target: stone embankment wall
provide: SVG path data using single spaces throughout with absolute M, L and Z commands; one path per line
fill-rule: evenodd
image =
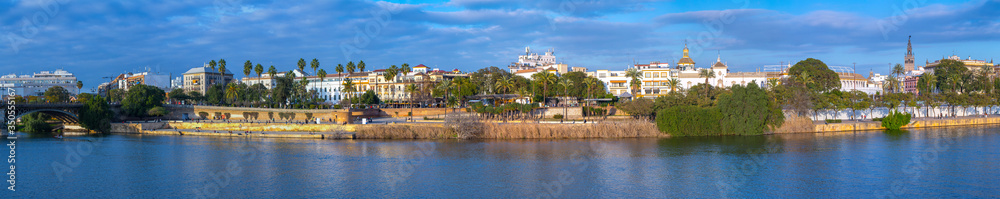
M 909 124 L 903 127 L 904 129 L 911 128 L 945 127 L 950 126 L 964 126 L 975 125 L 996 124 L 1000 124 L 1000 117 L 993 117 L 989 118 L 957 118 L 935 119 L 930 119 L 913 121 Z M 863 123 L 848 123 L 826 124 L 816 124 L 813 132 L 827 132 L 850 131 L 884 130 L 880 122 L 865 122 Z

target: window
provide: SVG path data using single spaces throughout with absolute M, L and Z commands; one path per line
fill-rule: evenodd
M 649 73 L 646 73 L 646 78 L 649 78 Z

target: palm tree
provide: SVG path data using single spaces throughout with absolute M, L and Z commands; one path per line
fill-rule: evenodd
M 304 69 L 306 65 L 306 63 L 304 59 L 302 58 L 299 59 L 301 60 L 298 60 L 297 64 L 298 68 L 300 71 L 304 71 Z
M 556 75 L 551 73 L 546 70 L 539 73 L 536 73 L 537 77 L 535 79 L 540 82 L 543 86 L 543 98 L 542 102 L 544 106 L 546 100 L 544 100 L 548 97 L 546 96 L 548 89 L 547 89 L 549 84 L 553 84 L 557 82 L 558 78 Z
M 438 85 L 438 89 L 439 89 L 445 92 L 444 95 L 442 95 L 446 104 L 447 104 L 449 95 L 449 90 L 451 89 L 452 85 L 451 80 L 450 80 L 444 79 L 446 80 L 442 80 Z M 447 109 L 445 109 L 445 115 L 447 115 Z
M 317 73 L 318 78 L 322 81 L 321 82 L 324 80 L 327 74 L 327 72 L 323 69 L 319 69 L 319 71 Z
M 412 68 L 407 63 L 403 63 L 401 66 L 400 70 L 403 71 L 404 75 L 409 74 L 407 73 L 412 72 Z
M 77 81 L 76 83 L 76 87 L 79 89 L 77 90 L 82 89 L 83 84 L 82 81 Z
M 699 76 L 705 78 L 705 95 L 708 96 L 709 94 L 709 90 L 712 86 L 709 83 L 709 78 L 714 78 L 716 77 L 714 72 L 708 69 L 701 69 L 699 72 Z
M 237 91 L 238 91 L 237 87 L 235 83 L 231 83 L 227 85 L 227 88 L 225 93 L 225 97 L 231 106 L 235 101 L 238 95 Z
M 775 88 L 780 85 L 780 81 L 777 79 L 768 79 L 767 82 L 767 86 L 769 90 L 774 91 Z
M 254 71 L 258 76 L 258 78 L 260 78 L 262 73 L 264 72 L 264 68 L 263 67 L 259 62 L 254 69 Z
M 318 59 L 314 58 L 311 62 L 310 64 L 310 68 L 314 69 L 314 73 L 318 73 L 317 69 L 320 67 L 320 63 L 319 63 Z
M 212 70 L 216 70 L 216 66 L 217 64 L 215 60 L 211 60 L 208 64 L 211 68 Z
M 268 74 L 269 74 L 271 79 L 273 80 L 275 77 L 277 73 L 277 71 L 274 65 L 271 65 L 268 70 Z
M 225 76 L 226 66 L 226 62 L 224 59 L 220 59 L 219 64 L 219 71 L 221 75 L 222 80 L 222 84 L 227 84 L 227 82 L 225 82 Z
M 593 78 L 588 78 L 584 80 L 584 82 L 587 86 L 587 90 L 588 98 L 593 98 L 592 94 L 593 92 L 592 90 L 595 85 L 596 87 L 597 81 L 597 79 Z
M 668 80 L 667 84 L 670 88 L 671 89 L 671 93 L 675 92 L 681 84 L 681 82 L 679 79 L 675 78 L 670 78 L 672 79 Z
M 640 80 L 642 77 L 642 73 L 638 71 L 638 70 L 634 68 L 631 68 L 626 71 L 626 75 L 624 75 L 632 80 L 630 84 L 632 88 L 632 94 L 633 96 L 638 97 L 639 95 L 637 94 L 639 89 L 641 85 L 641 81 Z
M 353 74 L 354 73 L 356 68 L 354 63 L 352 61 L 347 64 L 347 73 L 349 73 L 349 76 Z
M 387 82 L 394 82 L 395 78 L 398 74 L 398 69 L 395 65 L 391 65 L 383 74 L 383 76 Z M 393 87 L 390 83 L 390 89 L 387 89 L 390 91 L 394 91 Z
M 357 66 L 357 67 L 360 72 L 364 72 L 365 70 L 366 64 L 362 61 L 364 60 L 360 60 Z
M 417 92 L 418 90 L 417 86 L 413 84 L 407 85 L 406 90 L 406 91 L 410 93 L 409 97 L 410 105 L 410 114 L 408 114 L 410 117 L 410 121 L 414 120 L 413 119 L 412 117 L 413 109 L 413 93 Z
M 570 87 L 573 86 L 573 81 L 568 78 L 562 78 L 562 80 L 558 83 L 563 87 L 564 93 L 564 99 L 569 98 L 568 93 Z M 564 113 L 563 115 L 565 119 L 567 116 L 567 111 L 566 109 L 568 101 L 563 103 Z
M 346 79 L 342 84 L 343 88 L 344 87 L 343 91 L 349 93 L 346 95 L 345 96 L 348 103 L 348 110 L 350 110 L 351 104 L 350 97 L 351 95 L 349 94 L 353 94 L 356 89 L 355 90 L 355 85 L 351 79 Z
M 243 71 L 246 77 L 250 75 L 252 70 L 253 70 L 253 65 L 250 60 L 247 60 L 244 65 L 244 69 Z
M 511 91 L 515 86 L 514 78 L 512 78 L 508 76 L 501 76 L 497 81 L 496 85 L 495 83 L 496 89 L 500 92 L 507 93 Z
M 902 64 L 897 63 L 892 69 L 892 79 L 896 80 L 894 85 L 892 85 L 892 89 L 893 91 L 898 93 L 900 85 L 899 84 L 898 78 L 903 75 L 905 74 L 905 69 Z

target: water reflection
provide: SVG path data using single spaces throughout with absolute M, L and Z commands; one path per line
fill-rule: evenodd
M 20 139 L 24 161 L 18 165 L 23 189 L 13 195 L 27 197 L 194 197 L 199 196 L 288 198 L 314 197 L 379 198 L 509 198 L 544 197 L 601 198 L 672 197 L 808 197 L 813 198 L 893 196 L 900 197 L 1000 197 L 1000 171 L 994 166 L 1000 163 L 998 126 L 978 126 L 957 128 L 917 129 L 906 132 L 851 132 L 732 137 L 686 137 L 658 139 L 535 140 L 318 140 L 119 135 L 103 137 L 71 137 L 60 140 L 42 137 Z M 50 166 L 51 162 L 64 161 L 67 147 L 82 142 L 93 142 L 99 138 L 104 140 L 59 182 Z M 900 189 L 891 189 L 895 183 Z

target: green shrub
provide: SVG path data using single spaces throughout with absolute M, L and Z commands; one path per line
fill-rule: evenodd
M 697 136 L 720 135 L 724 135 L 729 133 L 724 131 L 719 124 L 723 118 L 721 112 L 715 108 L 702 108 L 695 106 L 677 106 L 661 110 L 657 113 L 656 120 L 657 127 L 661 132 L 668 133 L 674 136 Z
M 824 121 L 826 121 L 826 123 L 842 123 L 842 120 L 838 119 L 828 119 Z
M 342 108 L 340 104 L 337 104 L 333 105 L 334 109 L 341 109 Z
M 561 114 L 557 114 L 552 117 L 555 119 L 563 119 L 564 116 Z
M 890 130 L 899 130 L 903 126 L 908 125 L 912 116 L 910 113 L 900 113 L 894 111 L 881 120 L 882 126 Z
M 883 118 L 872 118 L 872 121 L 877 121 L 878 122 L 883 121 Z

